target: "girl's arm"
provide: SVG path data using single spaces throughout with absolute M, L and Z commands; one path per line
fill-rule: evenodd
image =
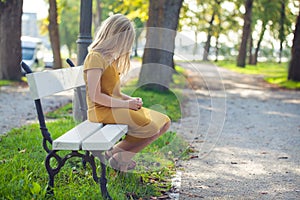
M 132 99 L 132 97 L 125 94 L 121 92 L 120 91 L 120 95 L 121 95 L 123 100 L 127 100 Z
M 90 69 L 86 71 L 87 75 L 87 79 L 88 91 L 89 96 L 92 101 L 102 105 L 104 106 L 118 108 L 128 108 L 133 110 L 137 110 L 141 108 L 142 104 L 142 102 L 135 98 L 123 99 L 114 98 L 108 95 L 101 92 L 101 86 L 100 82 L 102 74 L 102 69 Z M 128 97 L 130 96 L 125 95 Z

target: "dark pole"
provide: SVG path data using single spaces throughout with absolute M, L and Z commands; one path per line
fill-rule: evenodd
M 80 21 L 79 34 L 77 42 L 77 64 L 78 66 L 83 64 L 85 58 L 88 52 L 87 48 L 90 44 L 92 41 L 91 33 L 92 19 L 92 0 L 81 0 L 80 11 Z M 85 94 L 86 95 L 85 87 L 80 87 L 75 90 L 73 105 L 73 116 L 76 121 L 83 121 L 87 119 L 87 115 L 86 112 L 87 110 Z
M 80 11 L 80 21 L 79 34 L 77 42 L 78 51 L 77 58 L 77 65 L 82 65 L 85 58 L 87 54 L 87 48 L 92 41 L 91 33 L 92 19 L 92 0 L 81 0 Z

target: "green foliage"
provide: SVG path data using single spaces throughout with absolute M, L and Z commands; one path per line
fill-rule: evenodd
M 60 18 L 59 29 L 60 34 L 61 46 L 66 45 L 69 51 L 70 55 L 68 55 L 68 57 L 72 58 L 71 54 L 76 52 L 77 47 L 77 43 L 76 42 L 79 32 L 80 9 L 80 1 L 74 0 L 61 0 L 59 5 L 60 11 L 60 15 L 59 13 Z
M 277 85 L 284 88 L 291 89 L 300 89 L 300 83 L 298 82 L 291 81 L 287 80 L 288 63 L 280 63 L 282 64 L 268 62 L 264 63 L 259 63 L 255 66 L 251 65 L 246 65 L 246 67 L 244 68 L 237 67 L 234 62 L 230 61 L 220 61 L 216 63 L 217 65 L 231 70 L 234 71 L 245 74 L 250 74 L 263 75 L 265 80 L 270 83 L 273 84 Z
M 128 0 L 124 0 L 122 1 L 109 1 L 110 8 L 116 13 L 121 13 L 128 16 L 129 19 L 133 20 L 137 18 L 139 18 L 140 21 L 144 23 L 148 18 L 148 13 L 149 1 L 145 0 L 134 0 L 136 1 Z

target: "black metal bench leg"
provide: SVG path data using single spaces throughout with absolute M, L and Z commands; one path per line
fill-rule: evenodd
M 101 192 L 103 199 L 113 200 L 112 199 L 107 189 L 106 169 L 105 160 L 105 159 L 101 151 L 97 156 L 98 157 L 99 157 L 101 165 L 101 175 L 100 179 L 97 175 L 95 160 L 93 154 L 91 154 L 89 161 L 91 165 L 92 169 L 93 177 L 94 181 L 98 183 L 100 186 Z
M 82 160 L 83 168 L 86 169 L 86 162 L 87 164 L 86 158 L 88 158 L 90 154 L 90 153 L 91 152 L 87 151 L 86 150 L 85 157 L 82 158 Z
M 61 167 L 61 161 L 60 157 L 56 155 L 56 151 L 51 151 L 47 156 L 45 162 L 45 166 L 48 173 L 49 180 L 48 181 L 47 194 L 50 195 L 54 195 L 54 190 L 53 192 L 54 184 L 54 178 L 55 176 L 59 171 Z M 53 169 L 50 164 L 50 159 L 54 157 L 57 161 L 58 163 L 58 167 Z
M 113 200 L 112 199 L 108 192 L 107 187 L 106 171 L 106 166 L 102 161 L 101 164 L 101 170 L 100 185 L 102 196 L 105 199 Z
M 54 190 L 53 192 L 54 184 L 54 176 L 51 176 L 49 173 L 49 177 L 47 191 L 47 195 L 54 195 Z

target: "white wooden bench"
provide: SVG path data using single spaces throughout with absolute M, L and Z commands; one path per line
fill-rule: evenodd
M 106 187 L 107 182 L 106 175 L 106 168 L 104 155 L 100 153 L 101 175 L 99 178 L 96 171 L 95 159 L 91 152 L 92 151 L 96 151 L 103 152 L 108 150 L 126 134 L 127 130 L 127 125 L 110 124 L 106 125 L 99 123 L 94 123 L 87 120 L 82 122 L 53 141 L 50 133 L 47 128 L 41 102 L 41 98 L 64 91 L 74 89 L 80 89 L 80 87 L 85 85 L 83 78 L 83 66 L 60 69 L 48 71 L 32 73 L 30 69 L 23 61 L 21 64 L 26 73 L 27 79 L 33 99 L 34 99 L 40 126 L 41 132 L 43 136 L 43 147 L 47 153 L 45 164 L 49 177 L 48 188 L 48 193 L 53 194 L 54 180 L 55 175 L 57 174 L 64 165 L 67 160 L 73 157 L 81 157 L 85 163 L 90 163 L 92 170 L 94 180 L 100 184 L 102 195 L 105 199 L 111 199 Z M 67 150 L 68 152 L 63 158 L 56 153 L 62 150 Z M 51 166 L 50 162 L 51 158 L 57 161 L 58 165 L 54 167 Z M 80 152 L 80 150 L 85 150 L 84 154 Z

